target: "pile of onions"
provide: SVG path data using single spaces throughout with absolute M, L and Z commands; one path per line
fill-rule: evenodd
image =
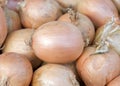
M 60 5 L 54 0 L 24 0 L 24 1 L 20 3 L 20 14 L 22 23 L 24 27 L 31 28 L 37 28 L 41 25 L 50 21 L 53 21 L 57 19 L 62 13 Z
M 37 57 L 38 57 L 42 60 L 46 62 L 57 63 L 67 63 L 75 61 L 81 54 L 83 50 L 84 46 L 84 43 L 81 32 L 80 31 L 77 27 L 70 23 L 66 22 L 56 21 L 52 21 L 54 22 L 50 22 L 43 25 L 36 29 L 32 37 L 32 47 Z
M 8 35 L 6 40 L 4 44 L 3 53 L 8 52 L 14 52 L 25 55 L 32 64 L 33 68 L 34 69 L 38 68 L 41 63 L 41 62 L 35 55 L 33 51 L 33 50 L 30 45 L 31 37 L 34 31 L 33 29 L 22 29 L 20 30 L 19 30 L 12 32 Z
M 118 18 L 118 13 L 117 9 L 113 3 L 112 0 L 80 0 L 77 6 L 77 10 L 81 13 L 85 14 L 87 16 L 92 20 L 95 25 L 99 27 L 100 26 L 104 24 L 106 24 L 104 23 L 110 19 L 108 18 L 114 17 L 112 16 L 116 17 L 117 20 Z
M 20 54 L 9 52 L 11 53 L 5 53 L 0 55 L 0 86 L 29 86 L 30 82 L 31 82 L 33 71 L 32 72 L 32 67 L 30 63 L 26 58 L 26 57 Z
M 105 86 L 119 86 L 120 84 L 120 75 L 114 79 L 107 85 Z
M 18 13 L 15 12 L 15 11 L 5 8 L 4 11 L 5 11 L 5 15 L 7 24 L 8 33 L 9 33 L 16 30 L 21 29 L 21 25 L 20 18 L 18 14 Z
M 95 29 L 93 24 L 91 20 L 86 16 L 80 13 L 76 12 L 72 11 L 74 10 L 68 9 L 67 13 L 66 13 L 59 18 L 58 21 L 64 21 L 69 22 L 73 24 L 78 27 L 78 28 L 82 33 L 84 40 L 84 41 L 86 45 L 87 46 L 92 43 L 92 42 L 94 38 L 95 33 Z
M 111 48 L 114 50 L 120 55 L 120 21 L 115 21 L 113 17 L 111 20 L 111 21 L 108 22 L 104 25 L 99 28 L 98 29 L 96 33 L 96 34 L 95 38 L 94 43 L 97 47 L 96 53 L 97 52 L 102 52 L 106 51 L 106 52 Z
M 32 82 L 32 86 L 80 86 L 77 80 L 76 81 L 76 77 L 74 73 L 68 68 L 62 65 L 54 64 L 47 64 L 37 69 L 34 73 Z
M 7 35 L 7 26 L 5 16 L 3 11 L 1 7 L 0 8 L 0 47 L 1 47 Z
M 89 47 L 85 48 L 85 49 L 83 53 L 80 57 L 77 62 L 77 69 L 80 76 L 84 82 L 85 82 L 86 86 L 106 86 L 106 84 L 110 82 L 113 79 L 117 77 L 120 73 L 120 58 L 118 54 L 114 51 L 111 48 L 108 52 L 102 53 L 95 53 L 96 49 L 95 47 Z
M 115 5 L 117 8 L 120 13 L 120 0 L 112 0 Z

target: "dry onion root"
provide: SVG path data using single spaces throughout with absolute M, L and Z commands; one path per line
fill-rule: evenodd
M 120 73 L 120 58 L 118 54 L 113 50 L 111 48 L 108 52 L 100 53 L 95 53 L 96 49 L 96 47 L 92 47 L 94 46 L 90 47 L 85 48 L 85 49 L 83 53 L 80 57 L 77 62 L 77 69 L 80 76 L 84 82 L 85 82 L 86 86 L 106 86 L 106 84 L 107 84 L 112 80 L 117 77 Z
M 8 35 L 4 44 L 4 47 L 2 51 L 4 52 L 2 53 L 9 52 L 14 52 L 25 55 L 32 64 L 33 69 L 35 69 L 39 67 L 41 63 L 41 60 L 40 60 L 36 57 L 32 48 L 31 47 L 30 43 L 32 34 L 33 34 L 34 30 L 32 29 L 26 28 L 28 29 L 23 29 L 12 32 Z
M 81 54 L 83 52 L 84 46 L 85 43 L 84 43 L 81 32 L 80 31 L 77 27 L 70 23 L 66 22 L 56 21 L 52 21 L 54 22 L 50 22 L 43 25 L 36 29 L 32 37 L 32 47 L 37 57 L 44 61 L 50 63 L 48 62 L 53 63 L 69 63 L 75 61 Z
M 52 21 L 56 20 L 62 13 L 62 10 L 59 4 L 54 0 L 25 0 L 21 2 L 20 5 L 20 14 L 22 23 L 24 27 L 31 28 L 35 28 L 35 29 L 42 25 L 42 24 Z
M 30 83 L 32 78 L 33 70 L 32 72 L 32 67 L 30 63 L 26 58 L 26 57 L 20 54 L 15 53 L 11 52 L 9 53 L 5 53 L 0 55 L 0 86 L 29 86 Z
M 80 86 L 77 80 L 76 81 L 76 77 L 74 73 L 72 72 L 74 71 L 72 71 L 68 68 L 62 65 L 54 64 L 47 64 L 45 65 L 44 65 L 36 70 L 34 73 L 32 82 L 32 86 Z
M 78 12 L 76 12 L 73 10 L 68 8 L 67 11 L 67 13 L 66 13 L 59 18 L 58 21 L 62 21 L 69 22 L 73 24 L 78 27 L 78 28 L 82 33 L 85 44 L 85 46 L 87 46 L 92 43 L 92 42 L 94 38 L 95 33 L 95 29 L 93 24 L 91 20 L 86 16 Z

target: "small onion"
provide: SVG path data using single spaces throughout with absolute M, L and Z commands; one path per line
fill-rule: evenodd
M 50 21 L 53 21 L 57 19 L 62 13 L 60 5 L 54 0 L 26 0 L 22 2 L 21 1 L 20 6 L 21 10 L 20 11 L 21 20 L 24 27 L 33 28 L 37 28 L 41 25 Z
M 89 47 L 85 48 L 85 49 L 83 53 L 78 60 L 76 64 L 77 64 L 77 69 L 80 76 L 84 82 L 85 82 L 86 86 L 106 86 L 107 82 L 108 84 L 109 82 L 120 74 L 120 58 L 118 54 L 114 51 L 111 48 L 108 52 L 102 53 L 95 53 L 96 49 L 95 47 Z
M 115 17 L 117 18 L 115 19 L 119 19 L 119 17 L 117 9 L 113 3 L 112 0 L 80 0 L 77 6 L 77 10 L 82 13 L 89 17 L 97 27 L 99 27 L 105 24 L 105 21 L 106 23 L 109 19 L 110 18 L 114 16 Z
M 32 78 L 33 70 L 32 72 L 32 67 L 30 63 L 26 58 L 26 57 L 20 54 L 15 53 L 11 52 L 9 53 L 5 53 L 0 55 L 0 86 L 29 86 L 30 83 Z
M 5 16 L 3 11 L 1 7 L 0 8 L 0 47 L 1 47 L 7 35 L 7 26 Z
M 120 0 L 112 0 L 115 5 L 117 8 L 120 13 Z
M 120 75 L 118 76 L 109 83 L 107 83 L 109 84 L 105 86 L 119 86 L 120 84 Z
M 69 22 L 73 24 L 78 27 L 78 30 L 79 28 L 82 33 L 84 40 L 86 44 L 86 46 L 87 46 L 92 43 L 92 42 L 94 38 L 95 33 L 95 29 L 93 24 L 91 20 L 86 16 L 82 14 L 77 12 L 75 13 L 73 10 L 69 9 L 68 8 L 68 12 L 61 16 L 58 20 L 59 21 L 64 21 Z
M 12 32 L 8 35 L 6 40 L 4 44 L 3 53 L 8 52 L 14 52 L 25 55 L 32 64 L 33 68 L 34 69 L 38 68 L 41 63 L 41 62 L 35 55 L 32 48 L 31 47 L 29 43 L 31 41 L 31 37 L 33 33 L 34 30 L 32 29 L 22 29 L 20 30 L 19 30 Z
M 37 69 L 34 73 L 32 82 L 32 86 L 81 86 L 78 84 L 78 80 L 77 82 L 76 77 L 74 73 L 72 72 L 74 71 L 72 71 L 68 68 L 62 65 L 54 64 L 47 64 Z
M 21 29 L 21 25 L 20 18 L 18 14 L 18 13 L 15 12 L 15 11 L 5 8 L 4 11 L 5 11 L 5 15 L 7 24 L 8 33 L 9 33 L 16 30 Z
M 37 57 L 38 57 L 42 60 L 49 63 L 49 62 L 56 63 L 67 63 L 75 61 L 81 54 L 83 50 L 84 46 L 84 42 L 80 31 L 77 27 L 70 23 L 66 22 L 56 21 L 52 21 L 54 22 L 50 22 L 43 25 L 38 28 L 37 28 L 32 37 L 32 47 Z

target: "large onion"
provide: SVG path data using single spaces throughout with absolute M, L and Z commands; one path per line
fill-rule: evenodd
M 86 16 L 80 13 L 76 12 L 72 11 L 74 10 L 68 9 L 68 12 L 60 17 L 58 20 L 59 21 L 64 21 L 69 22 L 73 24 L 78 27 L 78 30 L 79 28 L 82 33 L 84 40 L 86 44 L 86 46 L 87 46 L 92 43 L 92 42 L 94 38 L 95 33 L 95 29 L 93 24 L 91 20 Z
M 43 25 L 37 29 L 36 30 L 33 35 L 32 40 L 32 46 L 34 51 L 37 56 L 38 57 L 42 60 L 46 62 L 59 63 L 66 63 L 74 61 L 80 56 L 83 50 L 84 46 L 84 44 L 82 36 L 80 30 L 72 24 L 68 23 L 69 22 L 54 21 L 52 22 L 50 22 Z
M 104 24 L 105 24 L 105 22 L 109 20 L 109 18 L 113 17 L 113 16 L 117 18 L 118 20 L 118 12 L 115 6 L 112 1 L 113 0 L 80 0 L 78 4 L 77 10 L 82 13 L 86 15 L 93 21 L 95 25 L 99 27 L 100 26 Z
M 119 13 L 120 11 L 120 0 L 112 0 L 115 5 L 118 9 Z
M 5 11 L 5 15 L 7 24 L 8 33 L 9 33 L 16 30 L 20 29 L 21 27 L 20 17 L 19 17 L 18 13 L 15 12 L 15 11 L 5 8 L 4 11 Z
M 33 28 L 37 28 L 41 25 L 50 21 L 56 20 L 62 13 L 60 5 L 54 0 L 27 0 L 23 1 L 20 5 L 21 9 L 20 14 L 22 22 L 22 24 L 25 26 L 23 27 Z
M 78 82 L 77 82 L 75 74 L 68 68 L 62 65 L 54 64 L 48 64 L 46 65 L 45 65 L 37 69 L 34 73 L 32 82 L 32 86 L 79 86 Z
M 12 53 L 5 53 L 1 55 L 0 56 L 0 86 L 29 86 L 30 83 L 32 78 L 32 73 L 33 73 L 31 64 L 30 63 L 26 58 L 26 57 L 20 54 L 14 53 L 10 52 Z
M 83 80 L 85 82 L 86 86 L 106 86 L 107 82 L 108 84 L 109 82 L 120 74 L 120 58 L 118 54 L 114 51 L 111 48 L 108 52 L 104 53 L 95 53 L 96 49 L 95 47 L 87 47 L 83 53 L 80 57 L 77 62 L 77 69 L 80 76 Z
M 33 33 L 34 30 L 32 29 L 20 29 L 22 30 L 18 30 L 13 32 L 8 35 L 4 45 L 3 52 L 3 53 L 8 52 L 14 52 L 25 55 L 29 60 L 32 64 L 34 70 L 35 69 L 41 64 L 41 62 L 35 55 L 29 43 L 30 43 L 31 39 L 31 37 Z
M 1 7 L 0 8 L 0 47 L 1 47 L 7 35 L 7 26 L 5 16 L 3 11 Z

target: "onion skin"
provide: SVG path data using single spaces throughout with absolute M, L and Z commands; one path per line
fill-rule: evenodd
M 24 1 L 20 4 L 21 11 L 20 9 L 20 12 L 21 20 L 24 27 L 31 28 L 35 28 L 35 29 L 42 25 L 42 24 L 52 21 L 56 20 L 62 13 L 62 11 L 60 5 L 54 0 L 36 0 L 32 1 L 30 0 L 26 0 Z
M 120 0 L 112 0 L 115 5 L 117 8 L 120 13 Z
M 105 86 L 119 86 L 120 84 L 120 75 L 114 79 L 107 85 Z
M 83 50 L 84 46 L 84 42 L 80 31 L 79 32 L 78 28 L 71 24 L 67 22 L 55 21 L 51 22 L 50 22 L 43 25 L 38 28 L 37 28 L 32 37 L 32 47 L 37 57 L 38 57 L 42 60 L 49 63 L 49 62 L 52 63 L 67 63 L 75 61 L 81 54 Z
M 31 41 L 31 37 L 34 31 L 33 29 L 27 28 L 25 29 L 18 30 L 13 32 L 8 35 L 4 44 L 4 47 L 2 51 L 4 52 L 2 53 L 9 52 L 14 52 L 25 55 L 27 58 L 32 64 L 33 69 L 35 69 L 39 67 L 41 63 L 41 59 L 40 61 L 35 55 L 32 48 L 31 49 L 31 45 L 28 43 Z
M 32 82 L 32 86 L 79 86 L 78 82 L 77 81 L 73 72 L 68 68 L 62 65 L 54 64 L 48 64 L 46 65 L 45 65 L 37 69 L 34 73 Z
M 66 13 L 59 18 L 58 21 L 64 21 L 69 22 L 73 24 L 78 27 L 78 28 L 82 33 L 84 40 L 85 44 L 86 42 L 86 46 L 87 46 L 92 43 L 92 42 L 94 38 L 95 33 L 95 29 L 93 24 L 91 20 L 86 16 L 80 13 L 75 13 L 75 12 L 71 10 L 69 11 L 67 12 L 69 13 Z
M 76 64 L 77 69 L 79 74 L 83 80 L 85 82 L 86 86 L 104 86 L 108 83 L 113 79 L 119 75 L 120 73 L 120 58 L 118 54 L 114 51 L 110 49 L 108 52 L 99 54 L 100 53 L 96 53 L 95 55 L 95 52 L 96 48 L 94 47 L 87 47 L 84 51 L 83 53 L 78 60 Z
M 16 53 L 11 52 L 9 53 L 5 53 L 0 55 L 0 86 L 29 86 L 30 82 L 31 82 L 33 71 L 32 72 L 32 67 L 30 63 L 26 58 L 26 57 L 20 54 L 16 54 Z
M 90 18 L 97 27 L 99 27 L 105 24 L 105 22 L 106 22 L 110 19 L 112 18 L 110 17 L 114 17 L 113 16 L 117 18 L 115 19 L 119 19 L 119 17 L 117 9 L 113 3 L 112 0 L 80 0 L 77 6 L 77 11 L 79 11 L 79 12 L 84 14 Z
M 21 29 L 21 23 L 20 18 L 18 14 L 18 13 L 15 12 L 15 11 L 5 8 L 4 11 L 5 11 L 5 15 L 7 23 L 7 25 L 8 33 L 12 33 L 11 32 L 16 30 Z
M 5 15 L 2 8 L 0 6 L 0 47 L 1 47 L 7 35 L 7 26 L 6 22 Z

